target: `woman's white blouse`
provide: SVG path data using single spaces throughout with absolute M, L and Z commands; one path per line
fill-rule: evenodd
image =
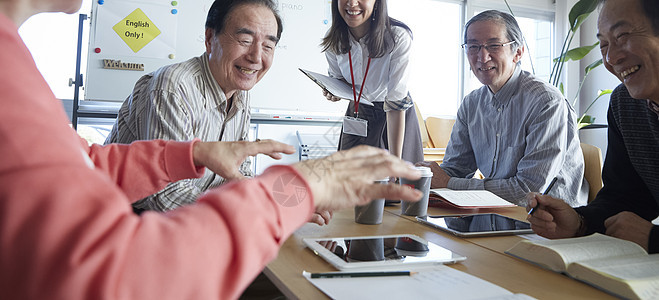
M 372 102 L 384 102 L 384 110 L 405 110 L 412 106 L 408 88 L 408 81 L 410 72 L 408 67 L 412 44 L 412 36 L 406 29 L 398 26 L 392 26 L 395 40 L 395 44 L 392 51 L 379 58 L 372 58 L 362 95 Z M 350 34 L 350 40 L 353 64 L 354 82 L 358 97 L 364 77 L 368 61 L 368 50 L 365 43 L 366 37 L 357 42 Z M 351 84 L 350 64 L 348 53 L 338 55 L 329 50 L 325 52 L 329 67 L 329 76 L 342 79 Z

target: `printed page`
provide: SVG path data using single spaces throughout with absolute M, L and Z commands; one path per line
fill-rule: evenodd
M 303 274 L 308 280 L 332 299 L 462 299 L 460 300 L 491 298 L 512 295 L 508 290 L 474 276 L 446 266 L 438 266 L 431 268 L 418 269 L 418 273 L 411 276 L 371 277 L 339 278 L 325 278 L 311 279 L 308 272 Z
M 347 100 L 354 101 L 354 96 L 352 86 L 341 80 L 334 78 L 318 73 L 302 69 L 298 69 L 303 73 L 324 89 L 328 90 L 331 94 L 337 97 Z M 364 95 L 361 96 L 360 103 L 372 106 L 373 104 L 369 101 L 368 101 Z
M 612 237 L 597 233 L 589 236 L 574 238 L 543 241 L 534 242 L 539 245 L 544 245 L 558 252 L 563 258 L 567 265 L 574 262 L 609 257 L 635 255 L 646 253 L 644 249 L 638 245 L 632 242 Z
M 627 298 L 654 299 L 659 299 L 659 255 L 642 255 L 609 258 L 573 263 L 568 268 L 568 273 L 575 278 L 590 283 L 603 289 Z
M 650 279 L 659 280 L 659 255 L 635 255 L 631 256 L 619 257 L 585 261 L 577 263 L 585 267 L 593 269 L 599 272 L 608 274 L 611 276 L 625 280 L 629 280 Z
M 431 193 L 438 195 L 457 206 L 462 207 L 511 207 L 515 205 L 505 200 L 489 191 L 483 190 L 461 190 L 439 189 L 431 189 Z
M 506 252 L 507 253 L 529 261 L 537 263 L 558 272 L 565 272 L 568 265 L 573 262 L 621 256 L 638 255 L 646 253 L 644 249 L 635 243 L 615 238 L 601 234 L 596 233 L 592 235 L 584 237 L 539 241 L 522 240 Z

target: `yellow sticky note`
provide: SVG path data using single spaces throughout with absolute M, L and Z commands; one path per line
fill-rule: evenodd
M 112 27 L 113 29 L 126 44 L 136 53 L 139 51 L 150 42 L 156 38 L 161 32 L 139 7 Z

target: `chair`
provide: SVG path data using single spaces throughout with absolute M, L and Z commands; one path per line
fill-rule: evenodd
M 437 161 L 441 163 L 443 159 L 453 125 L 455 123 L 455 119 L 449 119 L 433 117 L 429 117 L 424 121 L 423 116 L 421 115 L 418 103 L 415 103 L 415 110 L 420 128 L 424 157 L 424 161 Z
M 425 125 L 429 138 L 429 147 L 424 148 L 424 160 L 429 161 L 435 161 L 442 163 L 445 152 L 455 120 L 453 119 L 448 119 L 433 117 L 428 117 L 425 121 Z
M 428 132 L 430 139 L 434 148 L 446 148 L 448 144 L 450 137 L 452 129 L 455 123 L 455 119 L 432 117 L 428 117 L 425 122 Z
M 589 185 L 589 189 L 588 202 L 590 203 L 595 197 L 599 191 L 603 187 L 602 176 L 602 156 L 601 151 L 598 147 L 588 144 L 580 143 L 584 158 L 585 169 L 584 172 L 584 176 L 587 181 Z
M 432 148 L 432 144 L 430 140 L 424 120 L 417 103 L 414 103 L 415 110 L 420 129 L 421 136 L 422 142 L 422 147 L 425 148 Z
M 444 155 L 444 149 L 435 149 L 430 139 L 426 125 L 422 115 L 421 115 L 418 103 L 415 103 L 415 110 L 417 117 L 420 129 L 424 158 L 425 161 L 441 161 Z

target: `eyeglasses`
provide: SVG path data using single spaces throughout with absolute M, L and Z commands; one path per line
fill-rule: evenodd
M 510 45 L 517 42 L 513 40 L 509 42 L 503 43 L 489 43 L 485 44 L 467 43 L 461 45 L 467 54 L 472 55 L 478 54 L 480 52 L 481 48 L 485 48 L 489 53 L 495 54 L 499 52 L 505 46 Z

